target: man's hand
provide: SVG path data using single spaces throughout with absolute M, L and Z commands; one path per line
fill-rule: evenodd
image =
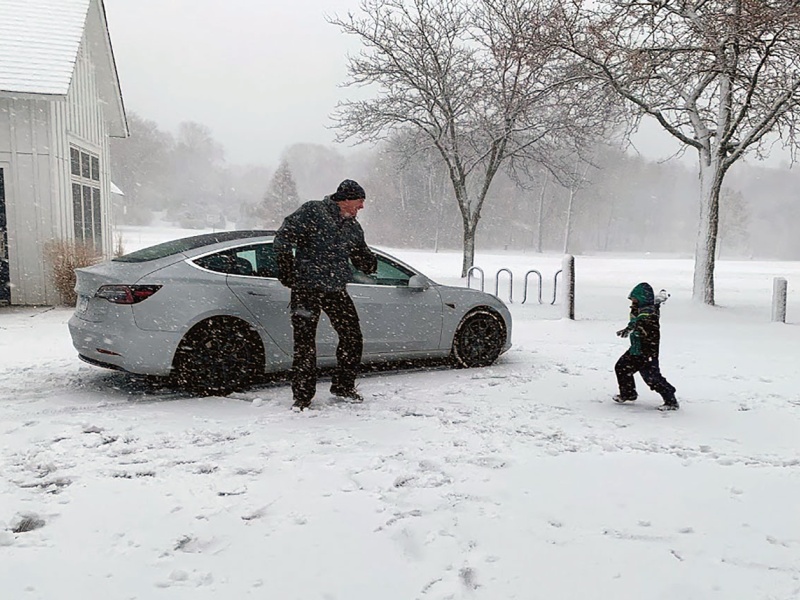
M 629 336 L 630 331 L 627 327 L 623 329 L 616 332 L 617 337 L 625 338 Z
M 288 288 L 292 289 L 294 282 L 294 278 L 293 274 L 287 274 L 281 273 L 278 278 L 281 284 Z

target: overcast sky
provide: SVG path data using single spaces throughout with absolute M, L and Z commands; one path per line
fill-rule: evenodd
M 229 162 L 275 165 L 284 147 L 297 142 L 333 143 L 330 115 L 338 101 L 355 92 L 339 87 L 346 80 L 346 53 L 358 51 L 357 42 L 326 22 L 325 15 L 341 15 L 358 8 L 358 0 L 104 0 L 126 108 L 156 122 L 171 133 L 181 121 L 194 120 L 210 127 L 214 135 L 225 147 Z
M 275 167 L 282 151 L 291 144 L 303 142 L 333 144 L 330 116 L 338 101 L 355 97 L 357 89 L 340 87 L 346 79 L 347 54 L 358 52 L 359 42 L 328 23 L 324 17 L 358 11 L 359 0 L 104 0 L 126 108 L 158 123 L 163 128 L 174 133 L 180 121 L 197 121 L 210 127 L 215 138 L 224 145 L 229 163 L 256 163 Z M 649 159 L 665 159 L 679 146 L 654 123 L 646 123 L 643 132 L 635 137 L 636 148 Z M 696 165 L 696 154 L 688 151 L 684 160 Z M 786 156 L 775 149 L 773 163 Z

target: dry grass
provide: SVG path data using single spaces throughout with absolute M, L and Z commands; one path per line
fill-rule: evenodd
M 115 242 L 114 253 L 114 257 L 119 257 L 124 255 L 125 251 L 123 237 L 121 233 L 119 233 L 116 238 Z
M 75 288 L 76 280 L 75 269 L 92 265 L 103 259 L 102 255 L 91 246 L 83 243 L 64 240 L 52 240 L 45 245 L 44 252 L 51 269 L 51 279 L 60 297 L 62 304 L 66 306 L 75 306 L 77 299 Z

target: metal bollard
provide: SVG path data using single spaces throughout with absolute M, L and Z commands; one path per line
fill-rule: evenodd
M 575 320 L 575 260 L 573 255 L 566 255 L 562 262 L 562 267 L 564 283 L 564 292 L 563 290 L 564 305 L 562 309 L 562 318 L 566 318 L 571 320 Z
M 781 277 L 777 277 L 773 279 L 772 317 L 771 321 L 786 323 L 787 296 L 787 289 L 788 285 L 786 279 Z

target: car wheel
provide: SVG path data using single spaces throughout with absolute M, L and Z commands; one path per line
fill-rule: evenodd
M 238 319 L 226 317 L 207 320 L 194 326 L 183 339 L 176 353 L 173 363 L 174 382 L 180 387 L 199 393 L 210 394 L 225 394 L 242 389 L 256 381 L 259 376 L 263 375 L 265 362 L 263 345 L 257 332 L 248 324 Z
M 462 320 L 455 333 L 453 341 L 452 358 L 456 366 L 464 368 L 484 367 L 493 363 L 499 357 L 506 340 L 506 327 L 501 317 L 494 312 L 487 309 L 480 309 L 469 314 Z

